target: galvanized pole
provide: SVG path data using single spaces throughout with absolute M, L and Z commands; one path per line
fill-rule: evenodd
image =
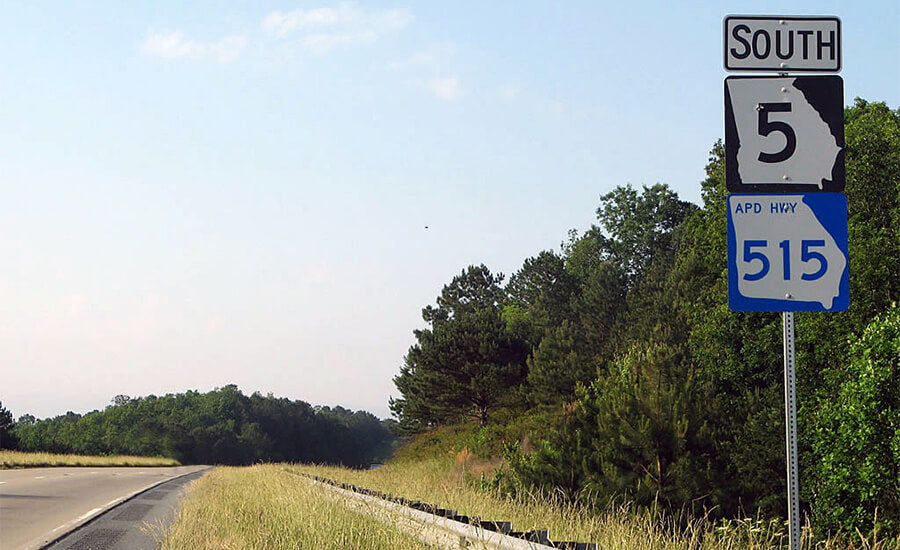
M 799 507 L 799 486 L 797 440 L 796 377 L 794 312 L 783 312 L 784 351 L 785 393 L 786 428 L 786 445 L 788 496 L 788 514 L 790 541 L 790 550 L 800 550 L 800 535 L 801 531 Z

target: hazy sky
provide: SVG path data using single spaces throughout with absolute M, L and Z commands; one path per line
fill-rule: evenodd
M 347 2 L 57 2 L 4 2 L 0 28 L 0 122 L 0 401 L 17 416 L 27 412 L 39 417 L 104 408 L 115 394 L 144 395 L 209 389 L 227 384 L 309 402 L 367 409 L 385 418 L 393 379 L 421 321 L 420 312 L 465 265 L 482 263 L 508 276 L 543 249 L 557 249 L 571 227 L 583 230 L 592 223 L 599 196 L 620 184 L 668 183 L 685 199 L 697 202 L 708 151 L 723 132 L 722 18 L 728 14 L 836 14 L 843 22 L 845 103 L 858 96 L 900 106 L 900 13 L 896 0 L 874 2 Z

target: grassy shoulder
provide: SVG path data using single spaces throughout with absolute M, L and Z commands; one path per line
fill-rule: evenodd
M 516 442 L 526 450 L 558 422 L 545 412 L 513 416 L 484 429 L 473 423 L 449 426 L 417 436 L 407 443 L 390 463 L 371 471 L 310 465 L 263 465 L 241 468 L 219 468 L 192 485 L 173 526 L 163 541 L 163 549 L 264 548 L 423 548 L 423 543 L 400 532 L 394 527 L 348 509 L 337 498 L 295 474 L 316 475 L 436 505 L 487 520 L 512 521 L 516 530 L 549 529 L 551 539 L 589 541 L 613 550 L 762 550 L 787 547 L 786 526 L 782 520 L 755 517 L 726 521 L 683 515 L 676 517 L 623 504 L 591 508 L 564 501 L 554 494 L 523 493 L 511 497 L 485 481 L 506 464 L 499 457 L 506 442 Z M 886 550 L 900 548 L 899 541 L 872 540 L 854 544 L 844 537 L 822 538 L 808 524 L 803 531 L 802 550 Z
M 713 524 L 702 518 L 671 518 L 649 511 L 633 510 L 626 506 L 614 506 L 601 512 L 562 502 L 550 495 L 532 494 L 512 498 L 478 487 L 471 473 L 490 466 L 462 452 L 451 456 L 394 463 L 369 471 L 307 465 L 260 465 L 248 467 L 219 467 L 191 485 L 173 524 L 160 543 L 163 550 L 198 550 L 228 548 L 251 548 L 265 550 L 305 548 L 340 549 L 420 548 L 426 545 L 390 524 L 351 510 L 329 491 L 296 474 L 318 475 L 455 509 L 464 514 L 490 519 L 512 521 L 516 529 L 549 528 L 551 538 L 598 542 L 598 547 L 616 550 L 765 550 L 787 547 L 783 522 L 752 519 Z M 815 540 L 807 527 L 802 546 L 803 550 L 887 550 L 894 547 L 888 540 L 855 546 L 841 539 Z
M 289 471 L 326 477 L 338 481 L 433 504 L 487 520 L 512 521 L 516 530 L 549 529 L 551 539 L 597 542 L 599 548 L 665 550 L 758 550 L 787 547 L 787 528 L 783 520 L 755 517 L 724 521 L 682 514 L 674 516 L 651 510 L 634 508 L 626 503 L 589 507 L 565 501 L 554 494 L 520 493 L 513 497 L 498 490 L 489 481 L 494 472 L 506 466 L 499 457 L 505 442 L 516 442 L 526 450 L 558 421 L 545 413 L 538 412 L 514 418 L 507 427 L 481 428 L 474 424 L 448 426 L 416 436 L 402 448 L 390 463 L 373 470 L 354 470 L 332 467 L 297 465 L 288 467 Z M 900 542 L 876 539 L 854 544 L 845 537 L 821 538 L 810 525 L 805 525 L 801 548 L 821 550 L 884 550 L 900 548 Z
M 102 467 L 127 466 L 143 467 L 166 466 L 179 466 L 180 464 L 177 460 L 159 457 L 144 457 L 119 455 L 109 456 L 88 456 L 67 454 L 36 453 L 4 450 L 0 452 L 0 469 L 51 467 Z
M 251 548 L 259 550 L 292 550 L 306 548 L 343 550 L 348 548 L 371 549 L 422 548 L 423 543 L 388 524 L 350 510 L 319 487 L 314 486 L 309 480 L 289 473 L 283 465 L 258 465 L 249 467 L 219 467 L 191 485 L 176 516 L 176 520 L 162 541 L 162 550 L 218 550 L 224 548 Z

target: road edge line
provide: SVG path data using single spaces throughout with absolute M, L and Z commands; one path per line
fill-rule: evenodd
M 52 536 L 56 531 L 64 530 L 59 534 L 47 542 L 35 543 L 29 543 L 20 550 L 44 550 L 55 544 L 67 536 L 81 528 L 86 526 L 114 508 L 136 497 L 157 487 L 162 484 L 194 473 L 207 471 L 213 469 L 215 466 L 209 466 L 203 469 L 192 472 L 186 472 L 167 479 L 159 481 L 145 488 L 114 500 L 81 516 L 50 531 L 49 535 Z

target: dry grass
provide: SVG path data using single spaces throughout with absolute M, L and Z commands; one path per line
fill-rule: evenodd
M 787 529 L 783 521 L 754 518 L 713 523 L 704 518 L 672 518 L 645 511 L 637 512 L 627 506 L 615 507 L 601 513 L 563 502 L 548 495 L 537 494 L 511 498 L 481 490 L 461 479 L 472 479 L 470 468 L 480 472 L 484 466 L 455 454 L 446 458 L 390 464 L 374 470 L 358 471 L 330 467 L 292 466 L 290 470 L 319 476 L 429 503 L 487 520 L 511 520 L 516 530 L 549 529 L 551 539 L 597 542 L 599 548 L 618 550 L 768 550 L 787 547 Z M 900 547 L 900 541 L 872 541 L 855 544 L 843 538 L 813 540 L 811 528 L 805 526 L 801 548 L 812 550 L 885 550 Z
M 243 468 L 219 468 L 192 484 L 172 527 L 160 540 L 163 550 L 294 549 L 401 549 L 426 547 L 418 538 L 404 534 L 393 524 L 353 511 L 333 493 L 296 474 L 316 475 L 430 503 L 483 519 L 512 521 L 516 530 L 549 529 L 552 539 L 596 542 L 604 550 L 762 550 L 787 549 L 786 528 L 783 521 L 752 518 L 713 523 L 704 518 L 675 518 L 622 506 L 599 513 L 540 494 L 509 498 L 476 488 L 470 481 L 494 464 L 473 459 L 466 453 L 449 453 L 445 458 L 395 463 L 368 471 L 305 465 L 261 465 Z M 886 550 L 900 548 L 900 540 L 853 541 L 843 538 L 816 539 L 807 524 L 801 546 L 802 550 Z
M 288 473 L 282 465 L 259 465 L 245 468 L 220 467 L 192 483 L 172 526 L 161 542 L 163 550 L 214 550 L 247 549 L 261 550 L 332 549 L 336 550 L 355 549 L 365 550 L 421 548 L 426 546 L 417 539 L 404 534 L 388 524 L 351 511 L 319 487 L 315 486 L 306 479 Z
M 0 454 L 0 469 L 48 467 L 80 466 L 95 467 L 132 466 L 141 467 L 164 466 L 180 466 L 179 462 L 173 459 L 157 457 L 143 457 L 116 455 L 112 456 L 87 456 L 66 454 L 32 453 L 2 450 Z
M 387 465 L 371 471 L 358 471 L 329 467 L 292 466 L 293 471 L 316 475 L 430 503 L 483 519 L 512 521 L 515 530 L 549 529 L 551 539 L 599 542 L 600 548 L 621 549 L 649 548 L 670 549 L 690 548 L 671 539 L 669 535 L 646 519 L 619 512 L 603 515 L 597 515 L 577 506 L 554 502 L 552 497 L 535 495 L 530 498 L 512 499 L 478 490 L 463 481 L 467 476 L 468 462 L 460 463 L 453 457 L 448 460 L 428 460 Z

